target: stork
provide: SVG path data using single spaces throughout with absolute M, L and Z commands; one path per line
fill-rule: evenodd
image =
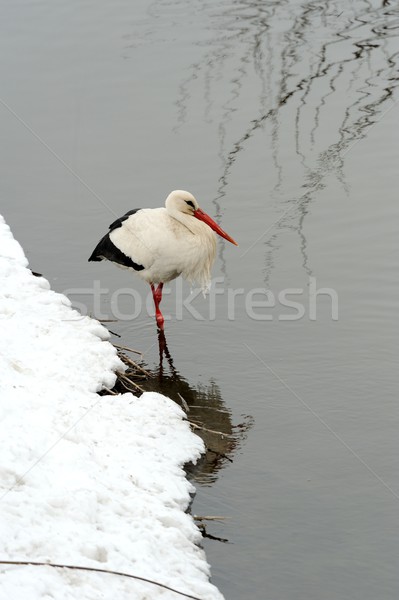
M 164 331 L 164 318 L 160 309 L 163 285 L 181 275 L 191 283 L 198 282 L 205 292 L 209 287 L 211 278 L 211 270 L 216 254 L 216 233 L 233 244 L 238 245 L 210 216 L 200 209 L 196 199 L 191 193 L 181 190 L 175 190 L 170 193 L 165 202 L 165 207 L 153 209 L 135 209 L 131 210 L 111 224 L 108 232 L 99 242 L 88 260 L 93 261 L 109 260 L 120 267 L 129 269 L 150 284 L 153 297 L 157 324 L 160 330 Z

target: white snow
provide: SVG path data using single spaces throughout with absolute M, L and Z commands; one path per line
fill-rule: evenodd
M 157 393 L 147 393 L 138 398 L 131 394 L 99 396 L 95 393 L 104 386 L 112 387 L 115 379 L 114 370 L 122 367 L 113 347 L 107 342 L 108 332 L 97 322 L 74 311 L 66 297 L 50 290 L 47 280 L 32 276 L 22 249 L 0 216 L 0 560 L 49 562 L 115 570 L 150 579 L 205 600 L 222 600 L 222 595 L 209 581 L 210 571 L 203 551 L 198 546 L 202 538 L 190 515 L 185 513 L 194 489 L 187 480 L 182 467 L 185 462 L 198 459 L 203 449 L 202 440 L 192 433 L 181 409 L 169 399 Z M 6 566 L 0 564 L 0 598 L 6 600 L 176 599 L 185 597 L 155 585 L 116 575 L 39 566 Z

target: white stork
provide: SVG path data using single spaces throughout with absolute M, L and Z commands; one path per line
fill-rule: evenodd
M 165 202 L 165 208 L 131 210 L 110 225 L 110 231 L 100 240 L 88 261 L 99 261 L 106 259 L 121 267 L 131 270 L 150 284 L 155 307 L 157 325 L 162 332 L 164 328 L 164 318 L 159 307 L 162 297 L 163 284 L 181 275 L 191 282 L 198 281 L 204 291 L 209 288 L 211 277 L 211 270 L 216 254 L 216 239 L 215 232 L 233 244 L 238 245 L 210 216 L 200 209 L 194 196 L 187 191 L 177 190 L 170 193 Z

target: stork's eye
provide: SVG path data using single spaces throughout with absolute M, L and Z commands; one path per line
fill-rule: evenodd
M 194 209 L 195 209 L 194 203 L 191 200 L 187 200 L 185 201 L 187 205 L 188 205 Z

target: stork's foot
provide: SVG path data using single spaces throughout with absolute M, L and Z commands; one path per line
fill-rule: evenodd
M 163 283 L 159 283 L 156 289 L 152 283 L 150 284 L 152 292 L 155 307 L 156 315 L 156 319 L 157 325 L 160 331 L 164 331 L 164 318 L 159 308 L 159 305 L 162 299 L 162 293 Z
M 157 325 L 160 331 L 164 332 L 164 318 L 161 312 L 157 310 L 156 315 L 156 319 Z

